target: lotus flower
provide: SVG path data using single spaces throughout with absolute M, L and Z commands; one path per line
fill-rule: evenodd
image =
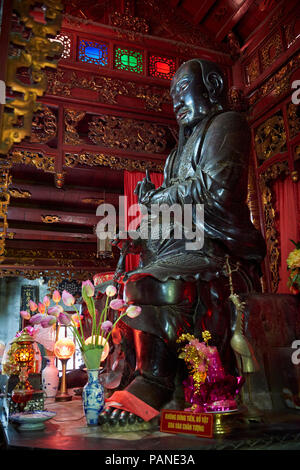
M 62 312 L 63 312 L 63 307 L 59 305 L 55 305 L 57 306 L 50 307 L 48 310 L 48 314 L 57 316 L 58 315 Z
M 121 299 L 113 299 L 108 306 L 114 310 L 119 310 L 125 306 L 123 305 L 126 305 L 125 301 L 124 301 Z
M 63 303 L 67 306 L 71 306 L 74 305 L 75 301 L 75 299 L 72 294 L 71 294 L 65 290 L 64 290 L 62 294 L 62 299 Z
M 59 312 L 58 319 L 59 323 L 65 326 L 69 326 L 71 323 L 71 316 L 65 313 L 66 312 L 61 312 L 60 314 Z
M 29 307 L 32 312 L 36 311 L 38 307 L 36 303 L 31 300 L 29 300 Z
M 30 320 L 30 323 L 34 325 L 36 324 L 40 324 L 43 319 L 45 318 L 44 314 L 42 314 L 38 313 L 38 314 L 33 315 Z
M 78 327 L 79 329 L 80 324 L 80 320 L 84 319 L 83 318 L 83 315 L 80 315 L 80 316 L 76 313 L 77 314 L 73 314 L 71 317 L 72 322 L 73 322 L 77 329 Z
M 106 292 L 105 290 L 107 296 L 110 297 L 114 297 L 112 296 L 116 295 L 117 291 L 116 287 L 111 285 L 110 285 L 106 288 Z
M 46 308 L 44 304 L 39 302 L 38 307 L 38 309 L 39 313 L 44 314 L 45 314 Z
M 60 302 L 61 298 L 61 296 L 59 292 L 60 291 L 55 290 L 53 293 L 52 298 L 52 300 L 56 303 Z
M 113 325 L 111 321 L 107 320 L 108 321 L 103 322 L 101 326 L 101 328 L 105 333 L 109 333 L 112 329 Z
M 43 304 L 47 307 L 51 306 L 50 305 L 50 300 L 48 296 L 45 296 L 43 300 Z
M 20 313 L 21 317 L 25 320 L 30 320 L 31 316 L 29 312 L 25 311 L 20 311 Z
M 126 311 L 126 315 L 131 318 L 135 318 L 140 315 L 142 308 L 138 306 L 137 306 L 132 305 L 128 307 Z
M 51 315 L 48 315 L 44 316 L 41 322 L 41 326 L 44 328 L 50 327 L 52 325 L 56 324 L 57 319 L 56 318 L 55 316 Z
M 93 297 L 94 295 L 95 289 L 93 283 L 89 280 L 82 282 L 82 289 L 88 298 L 89 297 Z

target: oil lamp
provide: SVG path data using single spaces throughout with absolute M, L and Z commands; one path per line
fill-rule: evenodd
M 75 350 L 75 344 L 71 339 L 67 338 L 62 338 L 55 343 L 54 348 L 54 352 L 55 356 L 61 360 L 62 364 L 62 368 L 61 387 L 55 398 L 56 401 L 68 401 L 72 400 L 72 396 L 67 393 L 66 380 L 66 365 L 69 358 L 74 354 Z
M 12 400 L 16 403 L 18 403 L 20 411 L 22 412 L 26 404 L 31 398 L 33 394 L 33 388 L 28 380 L 28 370 L 34 361 L 34 356 L 35 354 L 33 346 L 34 340 L 25 330 L 13 342 L 16 348 L 14 352 L 14 358 L 18 365 L 19 369 L 19 381 L 12 391 Z

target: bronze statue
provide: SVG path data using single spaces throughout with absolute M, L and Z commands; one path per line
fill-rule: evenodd
M 160 411 L 173 397 L 178 364 L 176 339 L 184 332 L 200 333 L 205 328 L 212 333 L 212 344 L 217 346 L 225 367 L 232 370 L 233 365 L 230 347 L 231 329 L 232 323 L 229 309 L 226 303 L 230 293 L 225 266 L 226 258 L 234 266 L 238 266 L 233 277 L 236 293 L 260 290 L 260 264 L 265 254 L 265 244 L 261 234 L 253 227 L 246 202 L 250 132 L 245 118 L 241 114 L 226 109 L 227 88 L 223 76 L 216 64 L 204 60 L 194 59 L 183 64 L 177 71 L 172 81 L 170 91 L 179 128 L 178 146 L 171 153 L 166 161 L 162 186 L 156 190 L 148 175 L 137 186 L 138 199 L 149 216 L 139 230 L 141 235 L 152 225 L 156 237 L 136 238 L 129 234 L 125 241 L 117 238 L 115 242 L 124 251 L 140 252 L 140 265 L 138 269 L 123 275 L 117 272 L 118 281 L 123 287 L 125 296 L 128 301 L 142 307 L 142 312 L 137 318 L 124 320 L 127 338 L 131 337 L 136 364 L 125 390 L 154 409 Z M 174 215 L 170 223 L 166 228 L 161 215 L 152 212 L 153 205 L 169 207 L 175 204 L 182 208 L 188 207 L 192 230 L 196 238 L 191 242 L 191 230 L 180 237 L 176 236 L 179 221 Z M 133 422 L 136 418 L 135 414 L 111 406 L 104 411 L 99 418 L 99 423 L 123 424 Z M 204 204 L 204 225 L 196 209 Z M 203 244 L 199 238 L 202 229 L 204 233 Z M 169 238 L 165 236 L 165 227 L 169 233 Z

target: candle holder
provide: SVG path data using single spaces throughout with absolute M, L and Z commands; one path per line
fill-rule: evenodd
M 72 401 L 72 396 L 68 394 L 66 384 L 66 367 L 67 361 L 71 358 L 75 351 L 75 345 L 73 341 L 68 338 L 64 338 L 57 341 L 54 346 L 54 353 L 57 358 L 61 360 L 62 366 L 62 370 L 61 385 L 60 390 L 55 397 L 55 401 Z

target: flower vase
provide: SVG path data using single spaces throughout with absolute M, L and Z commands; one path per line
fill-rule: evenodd
M 98 377 L 99 369 L 88 369 L 88 380 L 87 384 L 83 387 L 83 391 L 82 395 L 84 411 L 86 417 L 86 421 L 88 426 L 94 426 L 98 425 L 98 417 L 99 413 L 103 410 L 104 404 L 104 389 L 103 385 L 99 383 Z
M 54 363 L 55 359 L 55 358 L 54 354 L 53 356 L 45 356 L 45 357 L 47 361 L 46 367 L 42 370 L 42 387 L 45 393 L 47 398 L 52 398 L 56 396 L 59 384 L 59 372 L 57 368 Z

